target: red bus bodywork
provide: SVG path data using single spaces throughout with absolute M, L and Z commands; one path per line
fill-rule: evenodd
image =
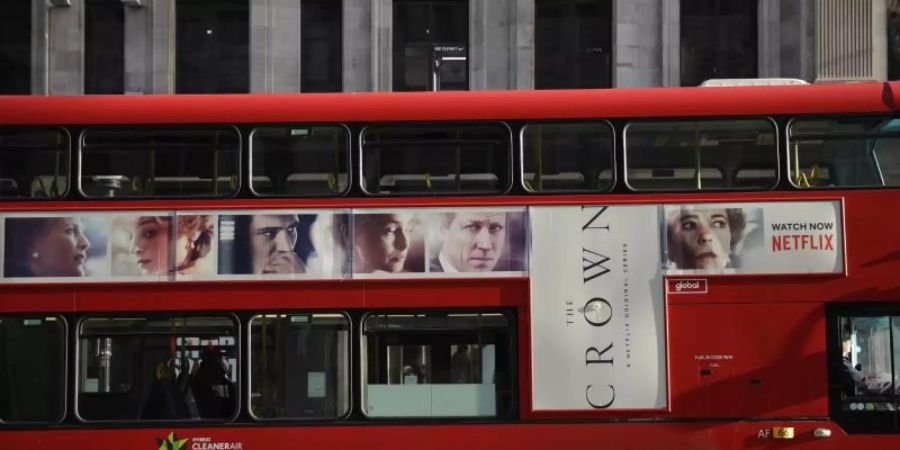
M 0 289 L 0 313 L 44 312 L 57 313 L 144 311 L 502 307 L 516 309 L 519 412 L 514 423 L 442 421 L 219 424 L 193 428 L 184 423 L 105 426 L 91 423 L 0 429 L 0 440 L 13 449 L 97 448 L 152 449 L 172 431 L 179 438 L 196 438 L 186 448 L 206 448 L 203 441 L 240 443 L 242 449 L 335 448 L 443 448 L 447 449 L 644 448 L 734 449 L 750 448 L 889 448 L 900 443 L 894 435 L 848 435 L 829 416 L 825 307 L 830 302 L 900 302 L 900 235 L 897 224 L 900 196 L 892 189 L 760 192 L 446 197 L 99 201 L 14 201 L 0 203 L 0 213 L 31 211 L 183 210 L 513 205 L 654 204 L 669 202 L 765 202 L 787 200 L 841 200 L 844 213 L 845 275 L 708 276 L 708 293 L 666 296 L 668 407 L 665 411 L 532 412 L 531 405 L 528 278 L 457 280 L 232 281 L 222 282 L 3 285 Z M 775 87 L 643 89 L 451 93 L 158 96 L 0 97 L 0 125 L 176 124 L 201 123 L 227 124 L 460 120 L 605 119 L 683 117 L 895 114 L 900 88 L 899 83 Z M 794 427 L 794 439 L 776 439 L 772 432 L 779 427 Z M 813 437 L 818 427 L 832 431 L 829 438 Z M 724 360 L 709 355 L 729 355 Z

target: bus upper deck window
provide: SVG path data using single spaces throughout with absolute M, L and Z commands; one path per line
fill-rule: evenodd
M 439 194 L 493 194 L 506 192 L 511 187 L 511 132 L 505 124 L 496 122 L 480 123 L 466 123 L 376 124 L 364 129 L 361 137 L 362 167 L 362 187 L 367 193 L 376 195 Z
M 349 160 L 350 142 L 349 129 L 340 125 L 318 125 L 310 126 L 297 125 L 293 126 L 266 126 L 257 128 L 251 133 L 250 146 L 251 191 L 260 196 L 331 196 L 345 193 L 349 187 Z
M 0 127 L 0 200 L 20 198 L 59 198 L 65 195 L 68 190 L 70 151 L 70 139 L 68 133 L 62 128 L 26 127 Z
M 887 116 L 864 117 L 799 118 L 792 121 L 788 128 L 789 143 L 788 156 L 791 182 L 797 187 L 819 189 L 850 187 L 900 187 L 900 119 Z
M 231 197 L 239 189 L 239 168 L 240 136 L 236 128 L 228 126 L 205 126 L 96 127 L 87 129 L 82 135 L 80 148 L 81 168 L 79 186 L 84 196 L 93 197 L 175 198 L 194 197 Z
M 775 122 L 766 118 L 745 119 L 657 120 L 634 121 L 626 126 L 624 135 L 626 171 L 626 181 L 629 187 L 635 190 L 684 191 L 707 190 L 760 190 L 773 188 L 778 180 L 778 160 Z
M 526 125 L 522 132 L 522 178 L 525 189 L 531 192 L 570 192 L 583 191 L 592 192 L 605 191 L 611 188 L 614 181 L 613 176 L 613 127 L 607 122 L 599 121 L 589 122 L 533 122 Z

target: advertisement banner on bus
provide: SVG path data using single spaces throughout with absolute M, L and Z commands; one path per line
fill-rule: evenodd
M 382 210 L 353 210 L 353 278 L 418 277 L 474 277 L 521 276 L 525 274 L 527 263 L 527 249 L 526 208 L 515 208 L 493 207 L 481 208 Z
M 844 273 L 842 213 L 840 201 L 807 201 L 800 202 L 721 203 L 717 204 L 668 204 L 663 206 L 661 233 L 666 237 L 662 251 L 664 268 L 668 274 L 789 274 Z
M 291 279 L 307 278 L 318 279 L 337 279 L 345 277 L 349 271 L 348 236 L 349 210 L 309 210 L 295 211 L 274 210 L 267 211 L 220 213 L 217 219 L 218 251 L 218 274 L 220 278 Z
M 586 206 L 532 207 L 529 212 L 531 234 L 533 242 L 530 259 L 531 293 L 532 409 L 536 411 L 566 410 L 571 411 L 661 409 L 667 406 L 665 316 L 659 256 L 658 208 L 654 205 L 640 206 Z
M 527 272 L 527 237 L 526 208 L 493 207 L 444 209 L 432 208 L 379 210 L 371 209 L 216 211 L 99 212 L 74 214 L 44 213 L 12 214 L 1 217 L 3 281 L 17 282 L 67 282 L 320 279 L 446 277 L 489 277 L 524 276 Z

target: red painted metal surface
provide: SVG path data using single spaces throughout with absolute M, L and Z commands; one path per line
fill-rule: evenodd
M 158 440 L 173 432 L 193 450 L 215 443 L 240 443 L 242 449 L 330 448 L 545 449 L 650 448 L 739 449 L 886 448 L 899 445 L 900 436 L 847 435 L 829 419 L 824 308 L 827 302 L 897 302 L 900 298 L 900 233 L 896 233 L 900 197 L 895 190 L 838 191 L 507 197 L 280 199 L 60 202 L 8 202 L 0 204 L 0 212 L 27 211 L 179 210 L 494 205 L 615 204 L 683 202 L 842 200 L 844 207 L 846 274 L 805 276 L 710 276 L 706 293 L 667 295 L 667 346 L 669 405 L 666 411 L 537 413 L 531 411 L 529 286 L 526 278 L 458 280 L 368 280 L 272 282 L 209 282 L 24 285 L 0 286 L 0 312 L 98 312 L 139 311 L 507 307 L 517 312 L 519 407 L 516 423 L 370 423 L 210 425 L 200 429 L 166 425 L 132 428 L 69 424 L 40 429 L 0 430 L 0 440 L 11 449 L 159 449 Z M 857 113 L 893 112 L 900 103 L 900 82 L 825 86 L 448 93 L 81 97 L 0 97 L 0 124 L 18 124 L 334 122 L 397 120 L 580 118 Z M 794 440 L 773 439 L 772 427 L 794 426 Z M 831 429 L 831 438 L 813 438 L 815 428 Z
M 610 90 L 513 91 L 309 94 L 91 96 L 0 96 L 0 124 L 97 124 L 120 123 L 139 124 L 204 123 L 313 122 L 417 121 L 438 120 L 502 120 L 568 118 L 627 118 L 685 116 L 811 114 L 833 112 L 837 106 L 842 113 L 884 112 L 892 110 L 895 104 L 894 83 L 861 83 L 857 84 L 758 87 L 614 89 Z

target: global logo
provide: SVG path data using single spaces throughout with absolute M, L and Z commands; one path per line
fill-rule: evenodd
M 164 439 L 157 438 L 158 450 L 182 450 L 185 446 L 188 440 L 189 439 L 179 439 L 174 432 L 170 432 L 168 436 Z
M 670 294 L 688 294 L 707 293 L 708 291 L 706 279 L 669 279 L 667 282 L 667 292 Z

